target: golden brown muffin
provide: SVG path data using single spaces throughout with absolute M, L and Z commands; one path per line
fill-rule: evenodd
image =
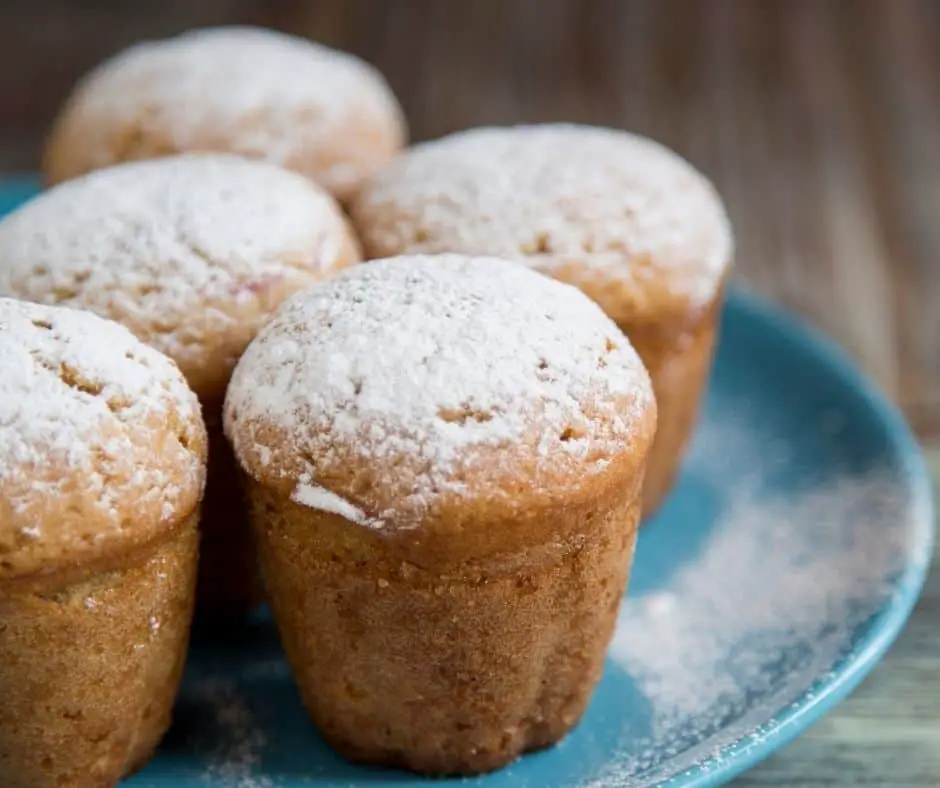
M 309 180 L 275 166 L 224 155 L 187 155 L 114 166 L 55 187 L 0 221 L 0 294 L 32 301 L 83 308 L 124 324 L 139 338 L 175 360 L 202 402 L 210 443 L 209 477 L 202 523 L 204 533 L 199 594 L 200 608 L 237 615 L 256 599 L 258 590 L 246 510 L 237 488 L 237 470 L 221 429 L 221 402 L 234 364 L 255 333 L 284 298 L 359 258 L 358 245 L 334 200 Z
M 598 307 L 576 289 L 505 261 L 448 255 L 440 258 L 403 257 L 354 268 L 288 301 L 247 350 L 233 376 L 224 411 L 226 430 L 247 476 L 266 585 L 286 651 L 307 708 L 328 741 L 350 758 L 431 773 L 474 773 L 500 767 L 526 750 L 548 746 L 566 734 L 580 717 L 598 680 L 632 559 L 646 456 L 655 430 L 655 407 L 647 373 L 626 339 Z
M 197 400 L 175 365 L 120 326 L 85 312 L 30 304 L 4 298 L 0 300 L 0 542 L 0 783 L 5 788 L 105 788 L 146 761 L 167 729 L 186 654 L 197 569 L 198 509 L 205 478 L 206 435 Z
M 380 72 L 358 58 L 294 36 L 252 27 L 226 27 L 188 32 L 174 38 L 135 45 L 97 67 L 80 82 L 57 118 L 46 146 L 42 170 L 51 184 L 121 162 L 191 152 L 224 152 L 270 161 L 311 177 L 340 199 L 348 197 L 365 177 L 399 151 L 407 135 L 403 113 Z
M 647 467 L 644 512 L 655 510 L 670 489 L 695 420 L 710 366 L 721 304 L 733 250 L 731 230 L 722 203 L 709 182 L 685 161 L 657 143 L 620 131 L 571 124 L 471 130 L 415 147 L 371 178 L 350 208 L 367 257 L 383 257 L 396 254 L 453 252 L 496 255 L 522 263 L 578 287 L 595 300 L 628 336 L 650 372 L 659 408 L 658 434 Z

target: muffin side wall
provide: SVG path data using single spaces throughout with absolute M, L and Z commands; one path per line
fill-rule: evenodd
M 651 516 L 664 503 L 678 476 L 685 453 L 695 428 L 706 391 L 718 335 L 720 299 L 698 326 L 664 346 L 645 341 L 643 335 L 627 325 L 620 325 L 621 330 L 630 338 L 649 372 L 658 407 L 657 430 L 648 459 L 643 494 L 643 519 Z
M 549 545 L 546 561 L 529 560 L 522 572 L 487 571 L 495 562 L 445 576 L 402 561 L 376 534 L 364 530 L 358 536 L 337 516 L 300 506 L 251 480 L 249 486 L 266 585 L 286 650 L 307 709 L 327 740 L 341 753 L 357 761 L 396 765 L 429 774 L 481 772 L 501 767 L 525 751 L 549 746 L 564 736 L 580 718 L 601 675 L 605 655 L 628 578 L 640 513 L 641 466 L 632 479 L 626 479 L 612 505 L 599 511 L 561 545 Z
M 114 568 L 91 572 L 76 581 L 73 572 L 64 586 L 55 575 L 28 583 L 16 580 L 0 587 L 0 769 L 0 783 L 7 788 L 79 788 L 112 786 L 123 776 L 146 763 L 170 724 L 172 707 L 183 672 L 194 600 L 198 546 L 198 510 L 187 517 L 167 538 L 121 560 Z

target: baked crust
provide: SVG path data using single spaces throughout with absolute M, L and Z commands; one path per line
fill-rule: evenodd
M 198 512 L 193 512 L 153 543 L 139 546 L 130 552 L 61 570 L 53 574 L 0 583 L 0 687 L 4 700 L 0 715 L 0 781 L 7 788 L 81 788 L 110 786 L 148 761 L 168 728 L 185 661 L 195 590 L 198 537 Z
M 202 496 L 205 477 L 206 435 L 197 400 L 173 362 L 137 340 L 125 328 L 87 313 L 0 298 L 0 365 L 5 371 L 0 383 L 0 583 L 23 576 L 52 573 L 74 565 L 107 560 L 160 538 L 196 509 Z
M 359 245 L 338 206 L 325 192 L 304 178 L 274 166 L 227 155 L 182 155 L 155 161 L 129 163 L 87 175 L 45 192 L 0 221 L 0 295 L 88 310 L 127 326 L 138 338 L 175 360 L 207 409 L 219 409 L 234 364 L 262 324 L 287 296 L 360 259 Z
M 415 563 L 441 569 L 547 541 L 557 526 L 525 513 L 542 502 L 587 503 L 609 480 L 612 467 L 634 457 L 630 473 L 638 470 L 655 431 L 656 412 L 646 371 L 627 340 L 597 306 L 575 289 L 503 260 L 446 255 L 393 258 L 353 268 L 289 300 L 255 339 L 238 364 L 225 401 L 224 422 L 234 453 L 249 476 L 295 501 L 316 497 L 401 547 Z M 508 519 L 520 524 L 510 529 L 485 526 Z M 474 501 L 471 530 L 466 519 L 468 497 Z
M 656 333 L 622 326 L 647 366 L 653 386 L 660 415 L 656 437 L 647 465 L 643 510 L 644 516 L 651 516 L 665 501 L 679 473 L 686 446 L 692 438 L 706 390 L 714 353 L 717 342 L 723 297 L 722 292 L 698 323 L 681 334 L 665 340 Z
M 167 728 L 186 653 L 196 580 L 198 509 L 205 479 L 206 435 L 197 400 L 174 363 L 133 337 L 124 327 L 89 313 L 0 298 L 0 505 L 0 778 L 0 784 L 14 788 L 86 788 L 91 785 L 110 786 L 149 757 Z
M 552 745 L 577 722 L 598 679 L 632 558 L 646 458 L 655 430 L 656 410 L 647 374 L 628 342 L 596 305 L 575 289 L 505 261 L 454 256 L 402 257 L 355 268 L 287 302 L 241 358 L 226 399 L 225 426 L 245 473 L 267 590 L 290 663 L 311 716 L 331 744 L 351 758 L 437 774 L 478 772 L 498 768 L 526 750 Z
M 495 518 L 479 500 L 465 501 L 460 525 L 479 535 L 491 528 L 516 532 L 520 547 L 462 563 L 431 564 L 426 553 L 417 555 L 400 541 L 350 524 L 339 516 L 301 506 L 250 479 L 249 486 L 266 585 L 285 649 L 307 710 L 327 740 L 343 755 L 359 762 L 396 766 L 434 775 L 483 773 L 506 765 L 523 752 L 551 746 L 577 724 L 602 673 L 604 656 L 628 579 L 639 519 L 642 461 L 631 454 L 583 493 L 582 501 L 561 498 L 553 504 L 520 496 L 516 517 Z M 452 534 L 457 523 L 441 513 L 427 528 Z M 479 553 L 491 546 L 478 542 Z
M 566 124 L 473 129 L 414 146 L 372 176 L 362 187 L 349 209 L 368 259 L 394 255 L 451 252 L 474 255 L 492 255 L 519 262 L 575 286 L 593 298 L 615 322 L 672 338 L 697 325 L 720 291 L 733 255 L 733 239 L 725 209 L 711 184 L 685 160 L 654 141 L 619 130 Z
M 234 364 L 262 324 L 286 297 L 360 259 L 359 245 L 341 211 L 329 195 L 306 178 L 274 166 L 227 155 L 192 155 L 119 165 L 78 178 L 47 191 L 0 222 L 0 295 L 85 309 L 121 323 L 142 340 L 175 360 L 201 401 L 212 444 L 202 527 L 206 535 L 199 600 L 211 611 L 240 615 L 259 598 L 256 566 L 244 504 L 237 494 L 237 468 L 221 430 L 221 404 Z
M 190 152 L 224 152 L 269 161 L 308 175 L 340 200 L 352 195 L 362 179 L 392 158 L 405 143 L 407 132 L 404 116 L 387 83 L 377 70 L 355 57 L 300 38 L 260 28 L 224 27 L 188 32 L 174 38 L 135 45 L 97 67 L 78 84 L 56 120 L 46 145 L 42 168 L 48 183 L 57 183 L 117 163 Z
M 733 238 L 726 212 L 712 185 L 688 163 L 656 142 L 622 131 L 577 125 L 548 125 L 474 129 L 415 146 L 367 180 L 349 209 L 368 259 L 400 254 L 449 252 L 497 255 L 523 264 L 578 287 L 599 304 L 631 340 L 650 372 L 659 407 L 659 433 L 647 471 L 646 515 L 656 509 L 670 489 L 693 426 L 710 366 L 719 312 L 733 254 Z

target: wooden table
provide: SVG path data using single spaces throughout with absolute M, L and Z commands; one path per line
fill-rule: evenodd
M 35 167 L 43 131 L 77 75 L 105 56 L 139 38 L 167 35 L 189 26 L 235 22 L 261 23 L 294 31 L 361 54 L 383 69 L 407 109 L 415 140 L 436 136 L 470 125 L 565 119 L 622 126 L 657 138 L 680 151 L 714 179 L 728 203 L 738 233 L 738 274 L 758 290 L 786 304 L 840 341 L 899 403 L 924 441 L 940 438 L 940 2 L 901 0 L 479 0 L 468 2 L 440 0 L 173 0 L 153 5 L 110 0 L 71 4 L 63 0 L 0 0 L 0 169 Z M 935 577 L 898 647 L 853 698 L 794 745 L 739 781 L 740 786 L 940 786 L 940 581 Z

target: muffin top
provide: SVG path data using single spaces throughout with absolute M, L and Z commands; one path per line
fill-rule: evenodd
M 732 258 L 732 235 L 723 205 L 710 183 L 686 161 L 656 142 L 622 131 L 578 125 L 548 125 L 474 129 L 416 146 L 370 178 L 352 205 L 351 213 L 368 258 L 405 253 L 453 252 L 496 255 L 517 261 L 581 288 L 622 326 L 672 325 L 678 328 L 695 321 L 716 296 Z
M 647 374 L 627 339 L 596 305 L 576 289 L 501 259 L 443 255 L 393 258 L 353 268 L 287 301 L 247 349 L 234 373 L 224 408 L 225 429 L 246 472 L 264 485 L 290 494 L 295 502 L 335 512 L 363 526 L 387 533 L 434 529 L 459 531 L 468 501 L 511 513 L 527 500 L 539 506 L 580 494 L 591 481 L 627 464 L 634 472 L 646 455 L 655 426 L 655 407 Z
M 305 173 L 339 197 L 346 197 L 364 177 L 396 153 L 406 138 L 405 121 L 399 105 L 381 74 L 359 58 L 286 34 L 253 27 L 224 27 L 190 31 L 174 38 L 137 44 L 98 66 L 80 82 L 60 114 L 47 145 L 44 169 L 52 183 L 122 161 L 193 151 L 221 151 L 265 159 Z
M 335 202 L 308 179 L 274 166 L 225 155 L 186 155 L 120 165 L 64 183 L 38 196 L 0 222 L 0 295 L 85 309 L 124 324 L 139 338 L 174 359 L 205 404 L 220 400 L 235 361 L 266 318 L 285 297 L 360 257 L 357 243 Z
M 175 526 L 193 511 L 202 495 L 207 440 L 197 401 L 174 362 L 137 340 L 124 327 L 85 312 L 0 298 L 0 473 L 0 579 L 50 571 L 67 564 L 98 559 L 148 541 Z

